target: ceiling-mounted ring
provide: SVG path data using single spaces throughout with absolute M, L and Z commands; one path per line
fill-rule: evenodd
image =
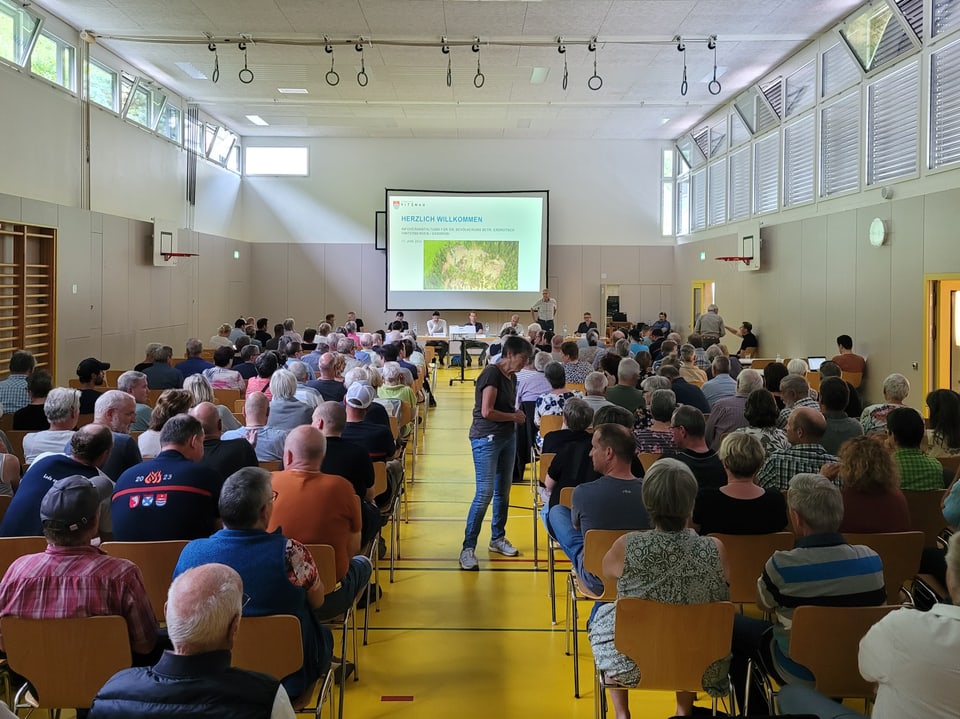
M 447 39 L 444 35 L 441 39 L 442 40 L 441 51 L 443 54 L 448 55 L 450 52 L 450 48 L 447 43 Z
M 211 41 L 208 45 L 208 50 L 212 52 L 216 52 L 217 51 L 217 47 L 215 43 Z
M 245 42 L 238 43 L 238 48 L 242 50 L 244 54 L 244 67 L 239 71 L 238 76 L 241 83 L 246 84 L 251 84 L 254 80 L 254 73 L 248 68 L 247 55 L 247 46 Z
M 474 42 L 471 48 L 474 53 L 480 53 L 480 38 L 477 36 L 474 37 Z
M 588 88 L 594 91 L 597 91 L 603 87 L 603 79 L 598 75 L 597 68 L 597 39 L 595 36 L 588 45 L 588 51 L 594 53 L 593 58 L 593 75 L 588 79 L 587 84 Z
M 325 80 L 329 86 L 335 86 L 339 84 L 340 80 L 340 75 L 334 70 L 335 61 L 335 57 L 332 53 L 332 48 L 329 52 L 331 53 L 331 66 L 329 71 L 325 75 Z
M 563 54 L 566 53 L 566 47 L 563 41 L 562 36 L 559 36 L 557 40 L 558 45 L 557 49 L 559 54 Z
M 246 42 L 239 42 L 238 45 L 238 49 L 243 52 L 245 52 L 247 48 Z

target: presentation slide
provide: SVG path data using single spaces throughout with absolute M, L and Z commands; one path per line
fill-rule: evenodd
M 546 286 L 548 237 L 548 191 L 462 193 L 386 189 L 387 237 L 387 310 L 445 310 L 507 311 L 529 309 L 540 297 L 541 289 Z

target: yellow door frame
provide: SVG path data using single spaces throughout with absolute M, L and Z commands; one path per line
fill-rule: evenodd
M 693 280 L 691 283 L 691 320 L 690 331 L 693 332 L 697 316 L 706 311 L 706 307 L 715 302 L 715 288 L 716 282 L 713 280 Z M 696 305 L 696 292 L 699 288 L 701 300 L 699 309 Z
M 923 345 L 923 371 L 922 376 L 924 395 L 934 389 L 941 387 L 951 388 L 950 365 L 950 350 L 949 343 L 940 343 L 941 336 L 935 334 L 935 329 L 946 329 L 950 337 L 951 303 L 942 301 L 943 293 L 941 283 L 956 283 L 956 287 L 950 289 L 960 291 L 960 273 L 936 273 L 924 275 L 924 321 L 925 339 Z M 934 313 L 934 300 L 936 296 L 936 313 Z

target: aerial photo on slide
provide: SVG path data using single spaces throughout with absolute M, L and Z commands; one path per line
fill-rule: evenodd
M 511 241 L 428 240 L 423 242 L 424 260 L 424 289 L 437 290 L 518 290 L 518 243 Z

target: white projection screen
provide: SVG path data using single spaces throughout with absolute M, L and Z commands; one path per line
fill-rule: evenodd
M 386 310 L 450 310 L 507 311 L 528 309 L 539 299 L 542 288 L 546 286 L 548 246 L 548 191 L 482 192 L 453 192 L 386 189 L 387 245 Z

